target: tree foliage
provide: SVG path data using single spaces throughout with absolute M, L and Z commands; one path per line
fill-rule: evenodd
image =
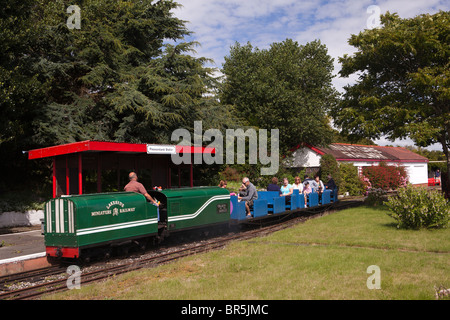
M 325 154 L 321 156 L 320 161 L 320 168 L 319 175 L 320 173 L 320 178 L 325 184 L 328 182 L 328 178 L 329 174 L 332 177 L 336 184 L 339 189 L 341 182 L 341 177 L 339 167 L 339 165 L 336 159 L 333 155 L 329 154 Z
M 214 70 L 204 66 L 209 59 L 192 57 L 192 53 L 197 43 L 184 42 L 184 37 L 190 33 L 185 26 L 185 22 L 175 17 L 172 12 L 179 4 L 170 0 L 151 1 L 147 0 L 81 0 L 76 3 L 80 7 L 81 29 L 69 29 L 66 23 L 69 16 L 67 9 L 72 2 L 65 0 L 4 0 L 0 9 L 0 40 L 2 47 L 0 54 L 0 114 L 3 120 L 0 124 L 0 151 L 5 167 L 18 163 L 24 167 L 21 151 L 39 147 L 90 139 L 132 142 L 169 143 L 172 130 L 181 127 L 192 128 L 194 120 L 208 120 L 204 127 L 225 128 L 230 122 L 231 109 L 222 107 L 212 94 L 217 91 L 217 82 L 212 75 Z
M 280 150 L 284 152 L 300 143 L 307 142 L 316 145 L 322 145 L 331 142 L 331 131 L 326 114 L 327 110 L 336 102 L 336 93 L 331 85 L 333 65 L 333 59 L 328 55 L 326 46 L 317 41 L 310 42 L 305 45 L 300 45 L 292 40 L 288 39 L 282 42 L 272 44 L 268 50 L 255 48 L 249 43 L 242 45 L 238 43 L 231 47 L 230 54 L 225 59 L 223 70 L 225 77 L 220 97 L 222 103 L 235 106 L 236 114 L 248 125 L 266 129 L 280 129 Z
M 363 181 L 361 179 L 358 174 L 358 168 L 351 163 L 340 162 L 339 166 L 340 184 L 339 194 L 344 194 L 347 192 L 352 196 L 360 195 L 364 193 L 366 188 Z
M 345 77 L 355 73 L 361 74 L 355 85 L 346 86 L 342 103 L 331 111 L 336 124 L 343 129 L 344 133 L 375 139 L 384 134 L 390 139 L 410 137 L 418 146 L 427 146 L 433 143 L 441 143 L 450 168 L 449 148 L 450 144 L 450 40 L 450 13 L 441 11 L 433 15 L 423 14 L 411 19 L 402 19 L 396 14 L 387 13 L 381 16 L 382 27 L 364 31 L 350 38 L 348 42 L 358 50 L 353 56 L 344 55 L 340 60 L 342 64 L 341 76 Z

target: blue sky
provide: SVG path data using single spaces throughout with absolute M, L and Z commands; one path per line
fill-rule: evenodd
M 339 73 L 340 67 L 337 57 L 354 53 L 354 48 L 348 45 L 347 41 L 351 34 L 356 34 L 365 29 L 368 23 L 373 23 L 373 11 L 367 9 L 373 5 L 377 6 L 382 14 L 388 11 L 397 13 L 403 18 L 413 17 L 419 14 L 426 13 L 434 14 L 440 10 L 450 11 L 450 2 L 442 0 L 382 0 L 378 1 L 368 0 L 317 1 L 309 0 L 174 0 L 183 6 L 173 11 L 178 18 L 187 21 L 186 26 L 193 34 L 188 40 L 198 41 L 201 45 L 196 48 L 197 55 L 215 60 L 214 66 L 220 69 L 230 48 L 236 41 L 243 44 L 250 41 L 252 45 L 262 49 L 268 48 L 272 42 L 280 42 L 290 37 L 301 45 L 318 38 L 327 46 L 329 53 L 334 59 L 335 74 Z M 355 82 L 355 75 L 348 78 L 335 77 L 332 84 L 341 92 L 344 85 Z M 396 141 L 394 145 L 413 144 L 409 141 Z M 381 140 L 379 144 L 392 144 L 392 142 Z M 432 149 L 442 149 L 439 145 Z

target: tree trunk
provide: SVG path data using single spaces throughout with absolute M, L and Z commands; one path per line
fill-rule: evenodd
M 445 176 L 442 176 L 442 172 L 441 175 L 441 180 L 446 179 L 446 184 L 445 182 L 446 188 L 444 189 L 442 189 L 446 198 L 449 199 L 450 199 L 450 157 L 447 151 L 446 155 L 447 159 L 447 172 Z M 442 185 L 443 185 L 442 181 L 441 184 Z
M 447 171 L 444 175 L 444 172 L 441 172 L 441 188 L 446 198 L 449 199 L 450 197 L 450 156 L 448 147 L 444 136 L 441 141 L 443 147 L 443 151 L 446 157 L 447 161 Z

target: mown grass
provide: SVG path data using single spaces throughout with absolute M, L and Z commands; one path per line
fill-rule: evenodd
M 450 252 L 449 230 L 429 230 L 425 229 L 413 231 L 409 230 L 397 229 L 394 220 L 386 215 L 388 209 L 384 206 L 379 207 L 366 207 L 349 209 L 328 217 L 311 221 L 301 226 L 301 232 L 294 228 L 276 234 L 277 241 L 313 244 L 315 243 L 322 244 L 329 244 L 352 246 L 358 246 L 391 249 L 440 252 Z M 271 240 L 273 236 L 261 239 L 259 241 L 266 241 Z
M 48 297 L 52 299 L 434 299 L 435 287 L 443 286 L 449 288 L 450 230 L 427 231 L 397 230 L 394 223 L 386 214 L 386 208 L 368 208 L 364 207 L 346 210 L 316 219 L 276 233 L 266 237 L 233 243 L 225 249 L 191 257 L 158 268 L 136 271 L 98 284 L 84 285 L 79 289 Z M 381 289 L 367 289 L 367 279 L 370 275 L 366 271 L 370 265 L 378 265 L 381 271 Z

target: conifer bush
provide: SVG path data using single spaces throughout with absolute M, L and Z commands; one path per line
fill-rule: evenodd
M 330 154 L 326 154 L 321 157 L 320 162 L 320 172 L 319 170 L 320 177 L 325 185 L 328 181 L 328 175 L 331 175 L 335 182 L 338 187 L 338 189 L 341 183 L 341 178 L 340 174 L 339 165 L 334 156 Z M 304 178 L 301 175 L 302 179 Z
M 363 182 L 358 175 L 358 169 L 351 163 L 341 163 L 339 166 L 340 181 L 339 192 L 344 195 L 347 191 L 351 196 L 355 196 L 363 194 L 365 192 L 366 188 Z

